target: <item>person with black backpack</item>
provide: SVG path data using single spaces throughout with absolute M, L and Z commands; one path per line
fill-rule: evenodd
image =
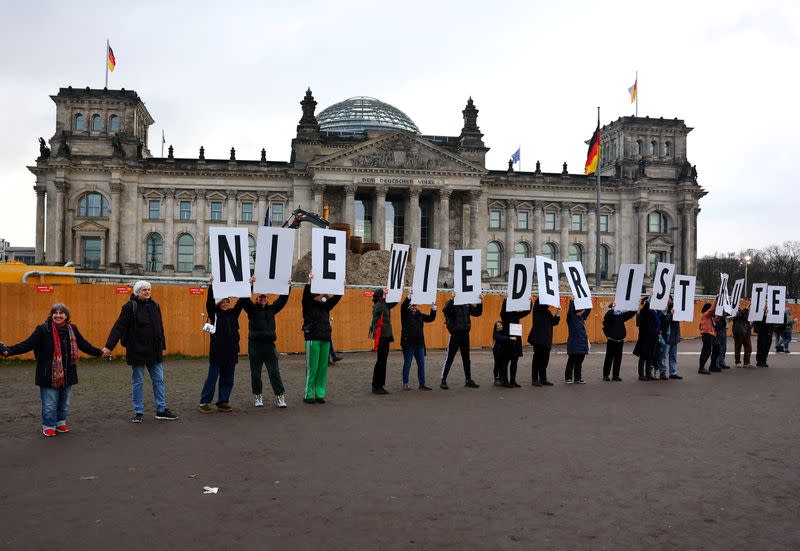
M 156 410 L 155 419 L 160 420 L 174 420 L 179 417 L 168 409 L 165 394 L 163 354 L 166 348 L 164 330 L 160 306 L 151 298 L 152 290 L 149 282 L 142 280 L 135 282 L 130 300 L 122 306 L 120 314 L 111 331 L 102 352 L 108 356 L 119 342 L 126 348 L 126 362 L 132 367 L 132 396 L 134 415 L 131 422 L 142 423 L 144 407 L 143 386 L 144 378 L 143 374 L 146 367 L 152 381 Z
M 602 324 L 602 329 L 604 334 L 607 338 L 607 344 L 603 368 L 603 381 L 621 381 L 620 374 L 621 364 L 624 344 L 627 332 L 625 323 L 636 315 L 636 310 L 625 312 L 615 309 L 617 303 L 613 302 L 608 306 L 608 310 L 604 316 Z

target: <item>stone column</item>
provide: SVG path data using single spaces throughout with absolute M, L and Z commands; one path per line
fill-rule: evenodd
M 55 181 L 56 193 L 55 250 L 55 263 L 63 265 L 65 261 L 64 259 L 65 241 L 67 232 L 66 223 L 66 194 L 69 189 L 69 184 L 64 179 Z
M 345 197 L 343 206 L 343 210 L 341 222 L 349 225 L 351 229 L 351 233 L 355 231 L 356 226 L 355 217 L 355 200 L 356 184 L 346 184 L 344 188 Z
M 258 226 L 263 225 L 266 216 L 267 202 L 267 191 L 258 191 L 257 194 L 258 199 L 257 208 L 257 219 L 256 219 Z M 284 213 L 288 214 L 285 209 Z M 271 225 L 271 219 L 270 222 Z
M 689 258 L 690 274 L 696 274 L 697 246 L 697 219 L 701 209 L 696 206 L 697 202 L 693 202 L 692 209 L 694 216 L 692 217 L 691 232 L 692 237 Z
M 119 244 L 120 234 L 120 229 L 121 197 L 123 189 L 123 184 L 112 176 L 112 181 L 110 182 L 111 200 L 109 226 L 109 235 L 107 247 L 107 255 L 109 268 L 114 269 L 118 269 L 120 264 Z
M 594 277 L 596 273 L 596 252 L 600 245 L 597 241 L 597 227 L 598 215 L 595 202 L 588 204 L 587 225 L 586 256 L 583 263 L 590 286 L 594 286 Z
M 205 190 L 197 190 L 196 199 L 196 208 L 197 212 L 196 217 L 195 250 L 195 262 L 194 271 L 205 271 L 208 256 L 206 252 L 206 210 L 206 194 Z M 171 237 L 174 240 L 176 236 Z
M 412 249 L 419 248 L 421 231 L 420 224 L 421 222 L 419 198 L 420 199 L 421 188 L 412 186 L 409 190 L 409 196 L 406 222 L 408 239 L 408 243 Z
M 322 217 L 323 211 L 323 204 L 324 198 L 325 184 L 312 183 L 313 203 L 314 212 Z
M 386 249 L 386 197 L 387 187 L 383 185 L 379 185 L 375 187 L 375 197 L 376 197 L 373 215 L 373 240 L 379 244 L 381 249 Z
M 501 267 L 501 273 L 505 272 L 511 258 L 513 258 L 515 254 L 514 250 L 516 238 L 516 231 L 515 233 L 517 219 L 516 214 L 516 207 L 518 202 L 514 200 L 508 200 L 506 206 L 505 250 L 505 267 Z
M 470 190 L 469 194 L 470 202 L 470 237 L 469 244 L 470 248 L 483 248 L 483 246 L 479 244 L 479 219 L 478 214 L 479 206 L 479 201 L 481 194 L 481 190 Z M 484 253 L 481 257 L 485 257 Z
M 682 263 L 680 269 L 680 273 L 685 274 L 691 274 L 690 266 L 691 258 L 691 230 L 693 206 L 689 203 L 685 203 L 680 206 L 679 210 L 682 219 L 681 226 L 681 234 L 680 238 Z M 749 292 L 745 289 L 745 293 Z
M 43 184 L 38 184 L 34 188 L 37 196 L 36 221 L 35 261 L 38 266 L 44 264 L 45 238 L 45 206 L 46 186 Z
M 644 201 L 640 201 L 634 204 L 634 207 L 637 213 L 638 225 L 638 263 L 644 264 L 646 272 L 647 274 L 647 210 L 649 206 L 648 202 Z
M 226 193 L 227 197 L 226 209 L 227 219 L 227 226 L 235 226 L 237 222 L 237 191 L 229 189 Z
M 120 204 L 118 242 L 119 260 L 122 272 L 126 274 L 126 269 L 130 269 L 135 262 L 135 232 L 134 228 L 142 224 L 141 217 L 139 216 L 140 198 L 137 187 L 135 183 L 122 184 L 121 199 L 127 207 L 122 209 Z
M 533 212 L 532 219 L 533 229 L 532 256 L 541 255 L 543 244 L 542 239 L 543 217 L 543 203 L 540 201 L 533 201 Z
M 164 226 L 163 245 L 163 270 L 174 270 L 174 266 L 173 262 L 175 237 L 174 233 L 174 204 L 175 192 L 174 188 L 167 188 L 162 191 L 164 191 L 165 199 Z
M 560 221 L 560 236 L 558 260 L 562 262 L 569 260 L 569 252 L 570 238 L 569 233 L 571 226 L 571 210 L 572 204 L 568 202 L 561 202 Z
M 449 268 L 450 238 L 450 210 L 449 201 L 451 193 L 451 189 L 447 188 L 441 188 L 439 192 L 440 196 L 440 215 L 436 217 L 439 224 L 441 257 L 440 268 Z

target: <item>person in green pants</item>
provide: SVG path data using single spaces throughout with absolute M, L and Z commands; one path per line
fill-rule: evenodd
M 262 387 L 262 366 L 266 364 L 268 374 L 271 386 L 276 398 L 277 408 L 286 408 L 285 391 L 278 365 L 278 354 L 275 346 L 276 338 L 276 331 L 275 316 L 281 311 L 288 301 L 289 295 L 281 295 L 271 304 L 266 294 L 258 294 L 255 303 L 250 299 L 242 300 L 243 308 L 248 316 L 248 353 L 250 362 L 251 380 L 251 388 L 254 395 L 255 407 L 263 407 Z M 250 284 L 254 283 L 256 277 L 250 277 Z
M 303 324 L 302 328 L 305 340 L 306 360 L 306 380 L 304 398 L 304 403 L 325 403 L 325 397 L 330 340 L 331 336 L 330 312 L 341 299 L 341 295 L 331 296 L 311 293 L 311 280 L 314 276 L 309 274 L 309 282 L 304 286 L 302 301 Z

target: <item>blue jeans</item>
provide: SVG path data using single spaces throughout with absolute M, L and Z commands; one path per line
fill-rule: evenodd
M 717 366 L 721 368 L 721 367 L 725 365 L 725 358 L 727 347 L 727 336 L 723 336 L 720 340 L 719 349 L 719 355 L 717 363 Z
M 409 376 L 412 359 L 416 359 L 418 380 L 420 386 L 425 385 L 425 347 L 411 347 L 407 346 L 402 348 L 404 360 L 402 376 L 403 378 L 403 384 L 408 384 L 409 380 Z
M 219 400 L 216 404 L 228 404 L 234 383 L 235 364 L 220 364 L 210 361 L 209 366 L 208 375 L 201 392 L 200 404 L 210 404 L 213 399 L 217 382 L 219 379 Z
M 136 365 L 132 366 L 132 387 L 133 407 L 135 413 L 144 413 L 144 398 L 143 393 L 144 371 L 146 366 L 152 382 L 154 397 L 157 409 L 157 412 L 167 409 L 164 386 L 164 375 L 163 364 L 158 363 L 147 365 Z
M 666 366 L 667 358 L 669 363 L 669 374 L 672 375 L 677 374 L 677 343 L 673 345 L 667 343 L 664 348 L 664 350 L 660 359 L 660 367 L 659 369 L 660 373 L 666 373 L 667 369 Z
M 69 385 L 59 388 L 40 387 L 40 391 L 42 406 L 42 429 L 54 429 L 58 426 L 66 425 L 66 420 L 68 415 L 72 390 L 72 385 Z
M 789 352 L 789 346 L 791 342 L 792 338 L 792 331 L 785 331 L 782 335 L 778 342 L 777 346 L 782 347 L 785 352 Z

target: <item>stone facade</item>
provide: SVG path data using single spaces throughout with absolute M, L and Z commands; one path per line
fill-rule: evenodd
M 485 168 L 486 147 L 477 123 L 478 111 L 471 98 L 462 112 L 464 126 L 458 137 L 427 136 L 396 130 L 346 133 L 322 131 L 315 117 L 316 103 L 309 89 L 301 102 L 302 113 L 288 163 L 268 161 L 263 150 L 260 160 L 238 160 L 233 148 L 229 159 L 205 159 L 203 149 L 192 159 L 168 157 L 154 158 L 146 147 L 148 127 L 154 122 L 136 91 L 63 88 L 52 98 L 57 106 L 56 131 L 30 171 L 36 176 L 37 212 L 36 258 L 39 263 L 60 264 L 71 261 L 84 270 L 128 273 L 199 274 L 208 271 L 208 227 L 215 225 L 246 226 L 254 238 L 269 209 L 273 223 L 282 223 L 296 206 L 319 213 L 328 205 L 330 222 L 350 224 L 355 233 L 386 248 L 393 240 L 442 250 L 442 282 L 452 276 L 450 256 L 455 248 L 482 248 L 485 274 L 491 284 L 503 283 L 510 256 L 550 255 L 559 260 L 581 259 L 591 280 L 595 273 L 596 223 L 601 222 L 602 278 L 613 281 L 619 263 L 675 262 L 679 273 L 695 274 L 698 201 L 705 193 L 697 182 L 695 168 L 688 163 L 686 141 L 690 129 L 680 120 L 623 117 L 601 129 L 601 206 L 596 210 L 596 177 L 560 172 L 518 172 Z M 311 228 L 304 224 L 298 232 L 295 260 L 310 251 Z

